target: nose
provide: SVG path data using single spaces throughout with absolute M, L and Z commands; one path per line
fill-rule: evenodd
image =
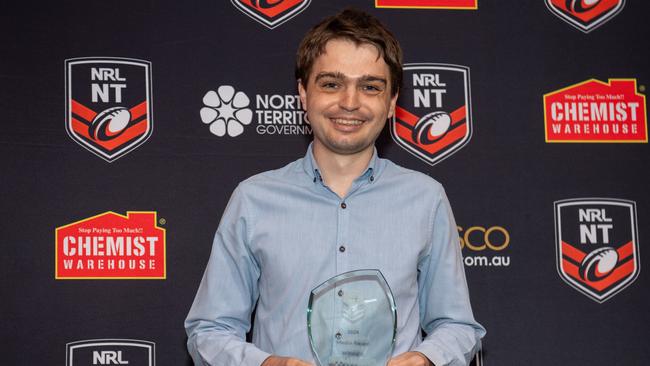
M 347 111 L 353 111 L 359 109 L 360 105 L 360 94 L 357 88 L 352 87 L 348 87 L 343 89 L 339 100 L 339 107 Z

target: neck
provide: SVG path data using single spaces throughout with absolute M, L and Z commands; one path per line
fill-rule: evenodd
M 351 154 L 338 154 L 331 151 L 315 141 L 313 145 L 313 151 L 314 157 L 319 167 L 321 175 L 326 185 L 340 197 L 344 198 L 352 185 L 353 181 L 361 175 L 368 166 L 374 151 L 374 146 L 371 146 L 357 153 Z

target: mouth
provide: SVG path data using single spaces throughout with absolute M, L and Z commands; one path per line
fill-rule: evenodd
M 331 121 L 337 125 L 344 126 L 351 126 L 349 127 L 359 126 L 365 122 L 366 121 L 358 119 L 342 118 L 330 118 Z

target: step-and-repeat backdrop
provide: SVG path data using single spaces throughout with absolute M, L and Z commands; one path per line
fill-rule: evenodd
M 444 184 L 454 209 L 476 318 L 489 330 L 475 365 L 644 365 L 649 363 L 650 277 L 643 269 L 650 211 L 646 86 L 650 80 L 648 50 L 648 2 L 635 0 L 541 0 L 531 1 L 449 0 L 215 0 L 207 1 L 69 1 L 4 5 L 1 17 L 0 110 L 4 132 L 0 137 L 2 232 L 0 263 L 2 365 L 190 365 L 183 324 L 209 256 L 212 239 L 228 198 L 238 182 L 261 171 L 280 167 L 304 154 L 312 132 L 299 103 L 293 72 L 295 49 L 306 30 L 321 19 L 351 5 L 374 14 L 392 29 L 405 48 L 404 82 L 396 113 L 377 143 L 380 154 L 401 165 L 428 174 Z

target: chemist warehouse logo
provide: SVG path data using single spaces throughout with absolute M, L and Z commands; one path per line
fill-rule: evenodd
M 151 80 L 151 63 L 147 61 L 123 58 L 112 58 L 108 57 L 96 58 L 91 57 L 65 60 L 66 100 L 66 130 L 73 140 L 88 150 L 108 162 L 112 162 L 130 152 L 145 142 L 151 135 L 153 130 Z
M 625 0 L 545 0 L 546 5 L 552 13 L 575 28 L 585 33 L 592 31 L 617 15 L 624 8 Z
M 606 198 L 595 198 L 591 199 L 571 199 L 554 202 L 555 212 L 557 260 L 557 268 L 561 278 L 569 285 L 596 301 L 602 303 L 630 285 L 638 277 L 640 267 L 636 209 L 635 202 L 626 200 Z
M 472 132 L 469 68 L 463 66 L 443 64 L 404 64 L 404 84 L 398 100 L 395 115 L 391 122 L 391 135 L 396 143 L 412 154 L 431 165 L 435 164 L 447 158 L 462 148 L 469 142 Z
M 375 0 L 375 7 L 380 8 L 406 8 L 429 9 L 444 9 L 467 10 L 476 10 L 478 7 L 478 0 Z
M 636 79 L 609 79 L 608 84 L 595 79 L 591 79 L 544 95 L 544 112 L 546 142 L 609 142 L 629 143 L 648 142 L 645 96 L 636 92 Z
M 123 339 L 94 339 L 92 340 L 87 340 L 71 342 L 66 345 L 66 366 L 110 365 L 149 366 L 155 366 L 155 343 L 141 340 Z
M 164 229 L 157 226 L 157 212 L 127 212 L 127 216 L 108 211 L 102 214 L 56 228 L 55 235 L 55 279 L 166 279 L 166 233 Z
M 309 6 L 311 0 L 231 0 L 233 5 L 242 12 L 270 29 L 277 27 L 297 15 Z
M 306 120 L 298 95 L 264 94 L 256 94 L 252 100 L 247 94 L 241 91 L 236 91 L 234 87 L 229 85 L 224 85 L 209 91 L 203 96 L 203 106 L 200 111 L 200 115 L 202 122 L 208 125 L 211 133 L 219 137 L 223 136 L 236 137 L 243 134 L 247 130 L 251 130 L 260 135 L 308 135 L 312 133 L 311 127 Z

